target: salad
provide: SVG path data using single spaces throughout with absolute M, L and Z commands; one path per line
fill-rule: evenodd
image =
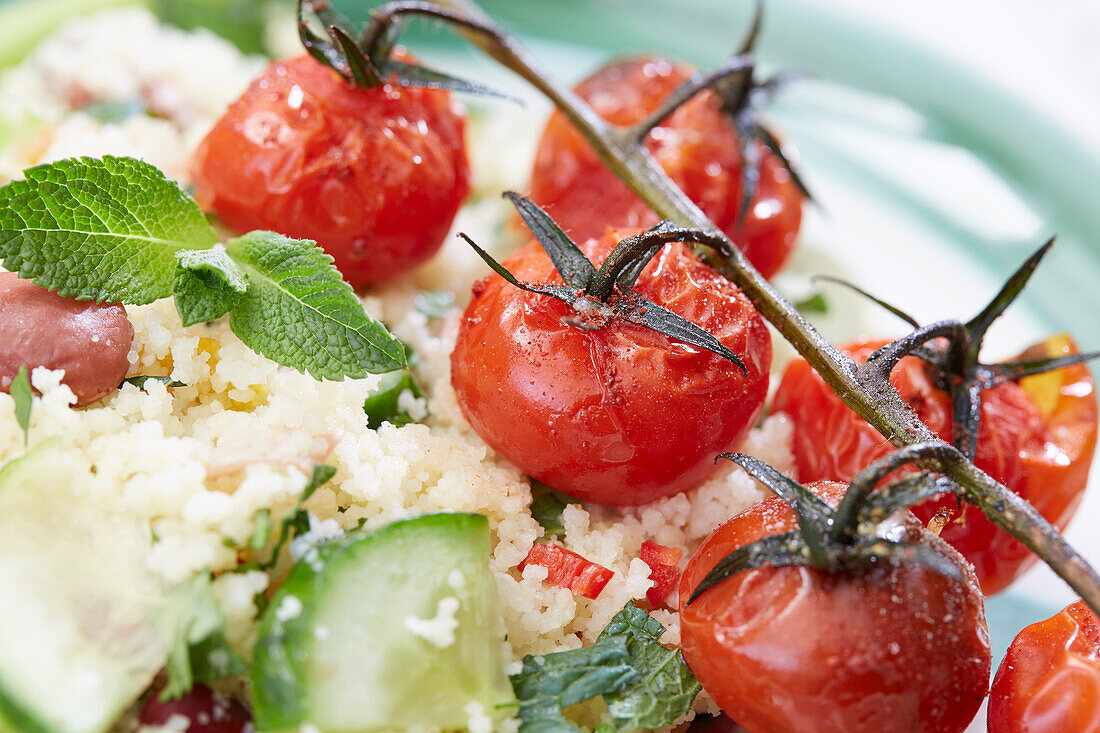
M 540 71 L 494 21 L 466 2 L 389 4 L 356 24 L 325 2 L 300 1 L 294 15 L 262 6 L 249 34 L 217 23 L 218 38 L 177 8 L 108 10 L 66 23 L 1 78 L 0 245 L 0 730 L 38 733 L 449 730 L 489 731 L 674 730 L 711 726 L 761 731 L 964 731 L 990 694 L 990 730 L 1084 730 L 1100 712 L 1083 691 L 1100 673 L 1095 605 L 1100 579 L 1059 535 L 1082 497 L 1097 436 L 1097 406 L 1087 360 L 1070 337 L 1057 334 L 1003 363 L 981 358 L 986 330 L 1015 300 L 1051 245 L 1040 247 L 971 320 L 928 324 L 849 284 L 913 329 L 901 337 L 832 348 L 766 280 L 783 270 L 816 200 L 766 106 L 796 76 L 760 74 L 752 56 L 760 12 L 734 56 L 710 73 L 655 55 L 612 61 L 567 91 Z M 995 679 L 983 598 L 1004 588 L 1040 556 L 1085 597 L 1049 622 L 1022 631 Z M 515 107 L 512 92 L 423 63 L 401 40 L 406 21 L 420 15 L 452 27 L 556 104 L 550 115 Z M 782 365 L 772 355 L 778 333 L 803 355 Z

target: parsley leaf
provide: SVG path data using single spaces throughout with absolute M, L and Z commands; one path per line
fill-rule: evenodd
M 563 715 L 563 708 L 602 695 L 615 722 L 613 730 L 650 729 L 666 726 L 687 713 L 701 687 L 676 650 L 663 647 L 657 641 L 666 629 L 647 613 L 629 602 L 612 619 L 590 647 L 536 657 L 529 655 L 524 658 L 522 671 L 510 678 L 518 701 L 521 733 L 575 733 L 580 729 Z
M 399 427 L 416 422 L 407 412 L 399 409 L 398 404 L 401 394 L 408 390 L 417 398 L 424 397 L 423 393 L 410 372 L 396 372 L 384 376 L 377 391 L 365 399 L 364 404 L 368 427 L 373 430 L 378 429 L 384 421 Z
M 805 315 L 814 313 L 823 314 L 828 312 L 828 305 L 822 293 L 815 293 L 815 294 L 794 303 L 795 308 L 801 313 Z
M 688 712 L 701 686 L 683 660 L 679 650 L 664 647 L 657 641 L 666 629 L 647 613 L 629 601 L 624 608 L 614 616 L 598 637 L 596 643 L 612 638 L 624 638 L 626 642 L 631 667 L 638 671 L 638 675 L 624 683 L 622 687 L 603 696 L 619 730 L 652 729 L 667 726 Z
M 170 376 L 156 375 L 140 375 L 124 379 L 123 383 L 131 384 L 139 389 L 144 390 L 146 384 L 149 380 L 160 382 L 168 388 L 188 386 L 184 382 L 173 380 Z
M 420 313 L 430 318 L 436 318 L 444 316 L 455 303 L 455 293 L 445 290 L 421 292 L 414 296 L 414 307 Z
M 210 572 L 201 572 L 169 591 L 159 611 L 154 618 L 154 624 L 169 650 L 166 668 L 166 683 L 160 697 L 162 701 L 179 698 L 191 689 L 195 680 L 211 682 L 224 677 L 244 673 L 248 666 L 241 656 L 229 645 L 224 636 L 225 619 L 219 603 L 213 593 Z
M 27 446 L 29 442 L 29 431 L 30 417 L 33 404 L 33 392 L 30 382 L 26 365 L 21 365 L 9 388 L 9 392 L 14 401 L 16 421 L 24 433 L 24 445 Z
M 253 518 L 253 529 L 248 541 L 248 547 L 253 550 L 257 551 L 265 547 L 271 535 L 273 527 L 272 523 L 270 510 L 266 508 L 262 508 L 256 512 Z
M 216 320 L 231 310 L 248 288 L 248 282 L 243 274 L 228 256 L 224 248 L 216 246 L 206 250 L 183 250 L 176 254 L 177 263 L 173 281 L 173 293 L 177 310 L 185 326 Z
M 0 188 L 0 256 L 5 268 L 34 279 L 35 283 L 68 297 L 142 305 L 171 294 L 176 251 L 186 248 L 200 249 L 214 246 L 216 234 L 193 199 L 155 167 L 135 159 L 107 156 L 100 159 L 75 158 L 26 169 L 25 177 Z
M 281 521 L 278 537 L 267 562 L 251 562 L 240 565 L 235 571 L 240 572 L 256 569 L 270 569 L 275 565 L 283 548 L 293 534 L 298 535 L 309 530 L 310 525 L 308 512 L 302 506 L 320 486 L 329 481 L 336 474 L 336 467 L 325 464 L 315 464 L 311 475 L 297 501 L 294 510 Z M 266 510 L 262 510 L 254 517 L 253 532 L 248 545 L 253 549 L 259 549 L 266 545 L 271 533 L 270 514 L 265 519 L 259 516 Z M 259 542 L 259 547 L 254 546 Z
M 318 379 L 360 378 L 367 374 L 392 371 L 406 366 L 405 345 L 365 312 L 359 300 L 332 263 L 332 258 L 311 241 L 290 239 L 272 232 L 256 231 L 227 242 L 227 253 L 247 279 L 248 286 L 230 313 L 230 327 L 243 342 L 255 351 L 277 362 L 308 373 Z

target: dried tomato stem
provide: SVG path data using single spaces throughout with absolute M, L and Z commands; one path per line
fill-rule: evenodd
M 582 100 L 542 71 L 520 46 L 469 0 L 444 0 L 439 4 L 416 2 L 396 2 L 376 10 L 375 22 L 405 14 L 424 15 L 455 24 L 470 42 L 543 93 L 582 134 L 607 167 L 626 184 L 661 217 L 687 227 L 699 228 L 725 243 L 730 251 L 716 258 L 712 249 L 704 246 L 698 254 L 743 291 L 758 310 L 816 370 L 838 397 L 897 447 L 921 443 L 944 443 L 916 416 L 885 377 L 876 370 L 862 370 L 818 332 L 745 258 L 701 210 L 671 181 L 645 148 L 630 137 L 630 128 L 612 128 Z M 1100 612 L 1100 576 L 1029 503 L 967 461 L 942 465 L 938 460 L 921 458 L 918 466 L 944 474 L 958 485 L 963 498 L 978 506 L 994 523 L 1025 544 L 1073 588 L 1094 611 Z

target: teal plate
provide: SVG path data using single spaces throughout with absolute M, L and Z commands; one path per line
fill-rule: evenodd
M 889 298 L 924 321 L 972 315 L 1022 259 L 1050 235 L 1058 234 L 1058 245 L 1043 264 L 1023 299 L 991 334 L 991 355 L 1008 357 L 1052 331 L 1068 331 L 1087 347 L 1100 346 L 1100 259 L 1093 233 L 1100 232 L 1100 210 L 1086 193 L 1100 177 L 1100 151 L 1076 138 L 1033 104 L 925 48 L 830 5 L 813 0 L 770 0 L 757 54 L 766 67 L 805 69 L 815 77 L 786 91 L 771 111 L 778 128 L 798 147 L 808 182 L 820 202 L 806 217 L 800 250 L 778 286 L 793 294 L 806 290 L 806 274 L 837 273 Z M 482 7 L 525 40 L 546 68 L 571 82 L 611 55 L 648 52 L 669 53 L 704 67 L 715 66 L 736 47 L 749 19 L 752 3 L 711 0 L 541 0 L 484 0 Z M 1055 612 L 1074 596 L 1047 568 L 1037 568 L 987 605 L 996 664 L 1018 629 Z M 0 56 L 1 67 L 32 47 L 26 37 L 44 33 L 56 20 L 96 5 L 118 4 L 121 0 L 20 0 L 0 9 L 0 30 L 17 18 L 34 31 L 14 39 Z M 843 292 L 826 291 L 830 311 L 817 323 L 831 339 L 846 340 L 861 334 L 885 336 L 900 333 L 904 324 L 867 308 Z M 466 75 L 506 83 L 509 77 L 434 25 L 417 25 L 406 41 L 425 56 L 459 61 Z M 1100 499 L 1094 489 L 1067 535 L 1086 556 L 1100 562 L 1100 540 L 1085 536 L 1084 528 L 1100 518 Z M 354 11 L 354 0 L 340 0 L 337 5 Z M 985 730 L 979 719 L 970 730 Z

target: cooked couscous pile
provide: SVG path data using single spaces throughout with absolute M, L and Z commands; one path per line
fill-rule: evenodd
M 311 531 L 290 546 L 291 556 L 364 520 L 367 528 L 430 511 L 476 512 L 488 516 L 494 541 L 490 567 L 498 583 L 511 659 L 577 647 L 596 636 L 628 599 L 644 599 L 650 570 L 637 554 L 646 539 L 691 551 L 717 524 L 763 497 L 760 487 L 730 464 L 698 489 L 645 506 L 620 510 L 571 504 L 563 511 L 564 545 L 616 574 L 596 601 L 544 583 L 547 570 L 536 565 L 516 569 L 543 532 L 529 511 L 533 491 L 527 478 L 491 451 L 464 421 L 450 384 L 450 358 L 461 312 L 473 280 L 488 271 L 462 242 L 451 236 L 441 253 L 422 269 L 363 296 L 366 307 L 414 350 L 423 399 L 405 392 L 402 405 L 418 423 L 368 429 L 361 406 L 380 378 L 324 383 L 259 357 L 234 336 L 225 321 L 184 328 L 170 300 L 127 309 L 135 330 L 129 375 L 167 375 L 186 387 L 149 381 L 142 390 L 128 383 L 105 400 L 78 411 L 68 407 L 74 397 L 57 372 L 35 369 L 30 444 L 57 437 L 75 460 L 81 488 L 100 504 L 119 508 L 149 525 L 153 542 L 146 561 L 153 574 L 167 586 L 209 568 L 226 617 L 228 639 L 246 655 L 258 634 L 253 597 L 281 580 L 289 563 L 286 559 L 272 572 L 225 573 L 238 565 L 238 547 L 247 545 L 256 512 L 267 508 L 276 519 L 291 511 L 315 462 L 331 464 L 338 472 L 309 501 Z M 206 31 L 189 33 L 161 26 L 143 10 L 120 10 L 72 22 L 0 80 L 0 131 L 0 181 L 16 177 L 26 166 L 75 155 L 126 155 L 143 158 L 187 186 L 189 155 L 210 126 L 261 69 L 266 61 L 246 56 Z M 490 115 L 474 115 L 468 132 L 477 189 L 454 225 L 497 254 L 517 245 L 500 190 L 522 187 L 542 118 L 531 110 L 494 109 Z M 770 417 L 754 430 L 742 450 L 789 471 L 789 427 L 783 417 Z M 0 464 L 25 451 L 12 398 L 0 393 Z M 79 109 L 138 100 L 150 112 L 108 121 Z M 427 315 L 416 308 L 416 294 L 425 291 L 454 293 L 454 305 L 442 315 Z M 662 641 L 677 645 L 680 633 L 675 613 L 658 609 L 653 616 L 669 629 Z M 508 156 L 501 155 L 501 135 L 513 138 Z M 695 708 L 711 705 L 703 694 Z M 428 624 L 422 634 L 439 633 Z

